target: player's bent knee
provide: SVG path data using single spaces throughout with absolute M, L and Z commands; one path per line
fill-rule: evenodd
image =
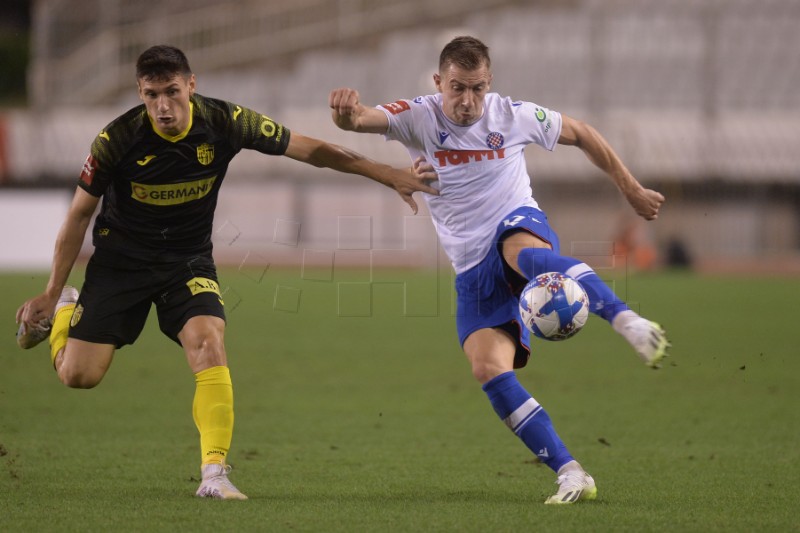
M 111 363 L 115 349 L 113 345 L 107 344 L 99 344 L 82 341 L 70 338 L 64 351 L 60 353 L 55 362 L 57 373 L 62 383 L 71 388 L 91 389 L 101 382 Z
M 224 351 L 224 347 L 222 336 L 213 330 L 201 330 L 187 336 L 183 344 L 185 350 L 195 352 L 202 353 L 208 355 Z
M 227 366 L 227 360 L 224 345 L 224 321 L 216 317 L 202 317 L 193 317 L 178 335 L 187 357 L 190 366 L 195 373 L 214 366 Z
M 509 365 L 490 357 L 472 356 L 468 355 L 471 365 L 471 370 L 474 377 L 480 384 L 484 384 L 495 377 L 512 369 Z
M 58 374 L 59 378 L 63 384 L 70 388 L 89 389 L 93 388 L 98 385 L 104 376 L 104 372 L 88 371 L 85 369 L 80 369 L 67 365 L 62 365 L 58 370 Z
M 513 340 L 507 332 L 494 328 L 487 328 L 473 332 L 466 340 L 464 344 L 464 351 L 471 365 L 472 374 L 479 383 L 484 384 L 497 376 L 513 369 L 513 364 L 516 347 Z
M 483 384 L 489 381 L 508 370 L 499 366 L 481 361 L 473 361 L 472 366 L 472 374 L 479 383 Z

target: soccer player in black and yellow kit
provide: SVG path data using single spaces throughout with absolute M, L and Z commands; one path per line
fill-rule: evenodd
M 416 213 L 413 191 L 437 192 L 410 172 L 374 162 L 346 149 L 295 133 L 268 117 L 229 102 L 196 95 L 196 80 L 182 51 L 170 46 L 153 46 L 138 58 L 136 69 L 139 96 L 145 102 L 112 121 L 96 138 L 83 168 L 70 209 L 57 237 L 51 274 L 45 292 L 25 302 L 17 311 L 18 345 L 28 349 L 49 336 L 52 361 L 62 383 L 73 388 L 93 388 L 107 372 L 116 349 L 137 340 L 152 304 L 156 306 L 161 331 L 182 346 L 197 381 L 192 413 L 200 434 L 202 481 L 196 495 L 222 499 L 247 499 L 228 479 L 226 461 L 233 430 L 233 395 L 224 342 L 225 316 L 212 254 L 212 224 L 218 194 L 230 161 L 242 149 L 253 149 L 269 155 L 284 155 L 301 162 L 367 177 L 395 189 Z M 81 293 L 66 284 L 93 214 L 102 197 L 102 206 L 93 228 L 94 253 L 88 263 Z

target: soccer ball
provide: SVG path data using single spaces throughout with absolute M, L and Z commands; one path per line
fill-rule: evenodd
M 538 275 L 526 285 L 521 294 L 519 302 L 520 315 L 525 326 L 536 336 L 543 339 L 556 341 L 568 339 L 577 333 L 586 323 L 589 313 L 589 299 L 580 284 L 572 278 L 564 274 L 556 272 L 549 272 Z

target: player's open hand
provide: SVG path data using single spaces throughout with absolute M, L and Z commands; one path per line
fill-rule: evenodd
M 429 183 L 438 180 L 438 176 L 432 164 L 427 161 L 424 156 L 419 156 L 414 160 L 412 169 L 416 177 Z
M 423 192 L 434 195 L 439 195 L 439 191 L 429 184 L 438 179 L 437 175 L 430 164 L 426 163 L 424 157 L 420 157 L 415 160 L 412 168 L 403 170 L 398 169 L 394 169 L 394 173 L 392 185 L 404 201 L 411 207 L 414 214 L 418 214 L 418 206 L 412 196 L 414 192 Z
M 640 187 L 628 195 L 628 200 L 638 215 L 648 220 L 653 220 L 657 219 L 660 208 L 665 200 L 664 196 L 657 191 Z

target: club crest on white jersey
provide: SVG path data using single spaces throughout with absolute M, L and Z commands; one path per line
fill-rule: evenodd
M 433 166 L 438 175 L 438 181 L 433 185 L 441 191 L 439 196 L 423 195 L 431 213 L 439 238 L 457 273 L 467 270 L 481 261 L 491 246 L 496 228 L 507 214 L 522 206 L 538 207 L 533 195 L 523 149 L 530 144 L 536 144 L 548 150 L 553 150 L 560 135 L 561 114 L 530 102 L 513 100 L 490 92 L 484 99 L 484 110 L 480 119 L 467 126 L 454 123 L 442 112 L 442 95 L 438 94 L 397 101 L 379 106 L 389 119 L 386 140 L 397 140 L 406 147 L 412 160 L 422 155 Z

